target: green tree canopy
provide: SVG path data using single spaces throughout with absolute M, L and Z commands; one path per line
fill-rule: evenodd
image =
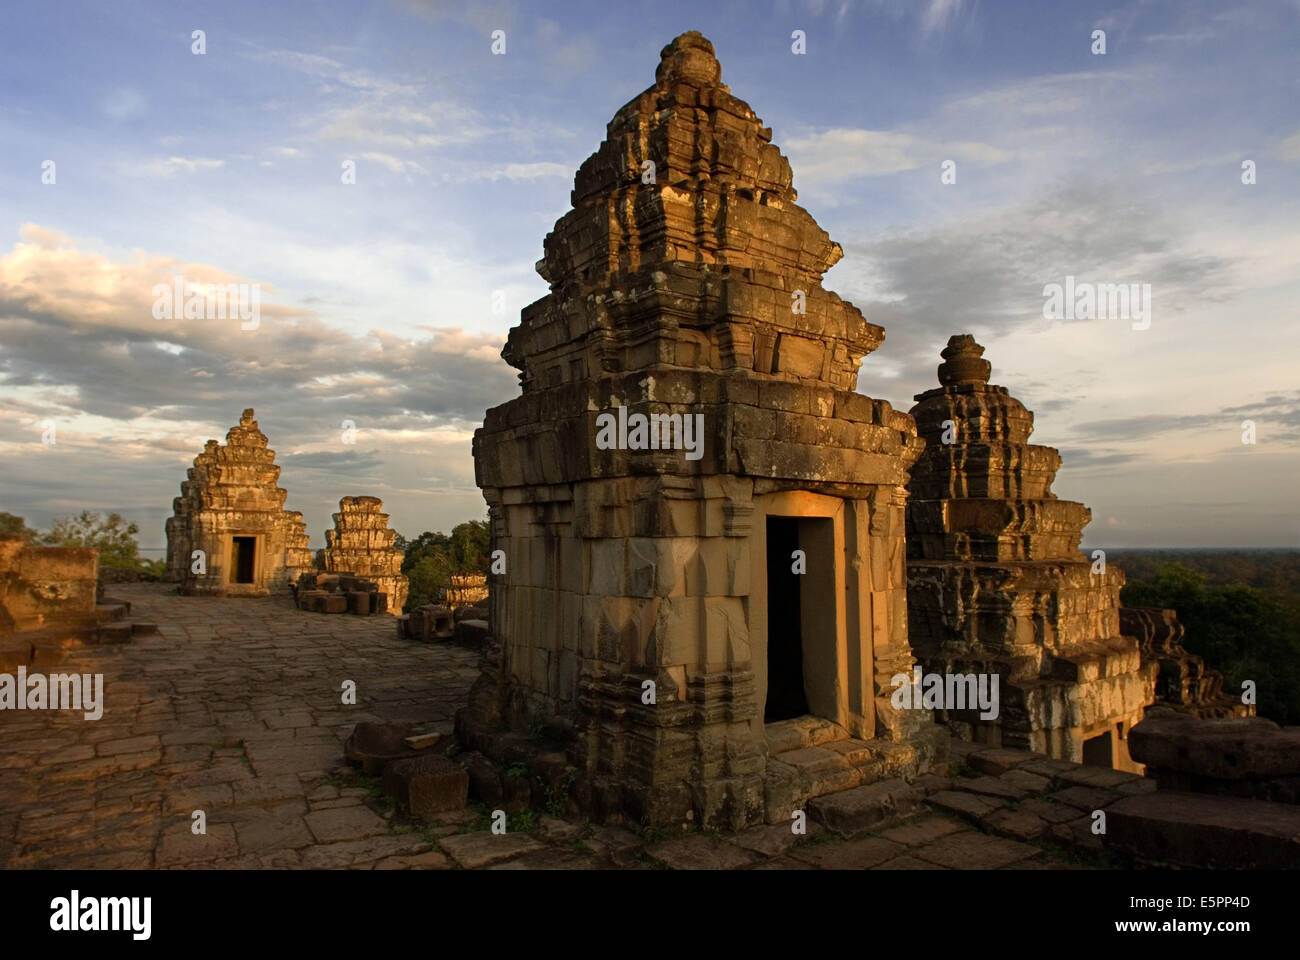
M 1130 581 L 1120 594 L 1124 606 L 1149 606 L 1175 609 L 1186 630 L 1185 649 L 1204 658 L 1208 666 L 1225 673 L 1225 692 L 1239 693 L 1245 680 L 1256 682 L 1258 714 L 1283 724 L 1300 723 L 1300 611 L 1286 598 L 1242 584 L 1206 586 L 1206 575 L 1176 563 L 1164 563 L 1151 579 Z
M 134 569 L 141 569 L 138 544 L 135 537 L 139 530 L 138 524 L 126 522 L 120 514 L 114 512 L 102 517 L 98 512 L 83 511 L 78 517 L 57 518 L 49 531 L 41 535 L 40 542 L 46 545 L 64 547 L 92 547 L 98 549 L 100 566 Z
M 487 520 L 471 520 L 456 525 L 449 534 L 427 531 L 409 541 L 402 538 L 405 552 L 401 571 L 410 581 L 406 610 L 438 601 L 442 590 L 449 585 L 451 575 L 468 572 L 488 572 L 490 550 L 490 530 Z
M 24 518 L 6 512 L 0 511 L 0 534 L 19 534 L 31 539 L 35 538 L 39 532 L 34 529 L 27 527 Z

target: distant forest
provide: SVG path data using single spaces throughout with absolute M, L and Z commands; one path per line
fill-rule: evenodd
M 1300 550 L 1166 550 L 1107 550 L 1107 562 L 1116 564 L 1126 572 L 1130 581 L 1152 579 L 1164 564 L 1175 563 L 1205 575 L 1208 586 L 1224 586 L 1239 584 L 1300 599 Z
M 1106 560 L 1125 570 L 1128 580 L 1120 596 L 1124 605 L 1174 608 L 1186 630 L 1185 648 L 1225 674 L 1225 692 L 1237 693 L 1246 679 L 1257 683 L 1257 714 L 1285 725 L 1300 724 L 1300 550 L 1129 550 L 1108 552 Z

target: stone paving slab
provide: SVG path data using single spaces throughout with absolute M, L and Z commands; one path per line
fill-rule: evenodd
M 1042 824 L 1042 838 L 1101 846 L 1081 828 L 1085 807 L 1112 803 L 1145 786 L 1142 780 L 954 740 L 953 767 L 978 776 L 940 773 L 868 785 L 822 805 L 848 812 L 834 821 L 848 838 L 811 821 L 802 837 L 781 822 L 730 836 L 689 831 L 675 838 L 538 814 L 529 833 L 491 834 L 477 807 L 430 824 L 413 822 L 383 802 L 373 783 L 344 764 L 343 743 L 359 721 L 416 722 L 451 741 L 452 721 L 478 674 L 478 653 L 449 644 L 427 645 L 397 637 L 391 617 L 330 616 L 295 610 L 287 597 L 247 599 L 180 597 L 162 585 L 116 585 L 114 591 L 159 630 L 123 644 L 68 650 L 57 671 L 105 674 L 105 711 L 98 722 L 65 712 L 4 712 L 0 721 L 0 867 L 136 869 L 556 869 L 926 869 L 1060 866 L 1049 847 L 1024 844 Z M 841 751 L 806 739 L 794 758 L 813 772 L 843 762 Z M 883 805 L 900 823 L 878 826 L 877 801 L 896 794 L 908 802 Z M 342 704 L 340 690 L 344 679 L 357 683 L 358 703 Z M 191 831 L 196 810 L 206 817 L 206 834 Z
M 931 844 L 916 848 L 911 855 L 919 859 L 951 869 L 998 869 L 1039 855 L 1041 851 L 1034 846 L 1010 840 L 973 832 L 961 832 L 942 838 Z
M 527 835 L 517 834 L 493 834 L 489 830 L 446 837 L 438 842 L 443 851 L 461 866 L 468 869 L 482 867 L 523 854 L 530 853 L 544 849 L 541 844 Z
M 649 847 L 647 855 L 670 869 L 692 869 L 715 870 L 738 869 L 754 863 L 758 858 L 757 854 L 731 843 L 696 834 L 679 838 Z
M 905 824 L 883 831 L 881 836 L 889 840 L 911 846 L 932 842 L 946 835 L 966 829 L 963 824 L 943 816 L 922 817 Z
M 791 826 L 786 824 L 774 825 L 756 827 L 738 834 L 732 841 L 738 846 L 766 857 L 778 857 L 785 853 L 803 838 L 794 834 Z M 813 837 L 818 835 L 824 830 L 819 824 L 813 823 L 807 825 L 806 837 Z
M 342 741 L 357 721 L 373 717 L 449 722 L 477 673 L 478 653 L 449 645 L 425 646 L 396 638 L 391 617 L 331 617 L 295 610 L 288 598 L 181 598 L 163 584 L 115 584 L 114 595 L 132 602 L 133 614 L 157 622 L 158 632 L 119 645 L 72 648 L 52 671 L 104 674 L 104 714 L 98 722 L 55 710 L 0 713 L 0 770 L 21 772 L 0 779 L 0 867 L 177 867 L 201 863 L 232 867 L 349 865 L 372 858 L 370 847 L 341 848 L 341 844 L 388 834 L 389 824 L 357 801 L 343 810 L 311 810 L 309 802 L 343 764 Z M 341 704 L 341 680 L 357 682 L 358 704 Z M 207 815 L 207 836 L 192 834 L 190 814 L 199 809 Z M 122 818 L 134 812 L 140 819 L 127 825 Z M 323 852 L 300 857 L 308 846 Z
M 790 852 L 791 858 L 802 861 L 821 869 L 870 869 L 906 853 L 907 849 L 904 845 L 879 837 L 868 837 L 858 840 L 801 845 Z

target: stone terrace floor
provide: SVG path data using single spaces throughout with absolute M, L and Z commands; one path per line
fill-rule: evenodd
M 79 868 L 640 869 L 837 869 L 1062 868 L 1117 865 L 1091 850 L 1086 837 L 1087 812 L 1147 786 L 1130 777 L 1065 765 L 1028 774 L 1021 764 L 1054 762 L 954 743 L 954 777 L 923 777 L 926 802 L 903 823 L 845 838 L 810 823 L 808 837 L 795 838 L 786 824 L 756 828 L 740 834 L 636 832 L 533 813 L 511 818 L 511 833 L 493 835 L 480 808 L 433 826 L 406 821 L 376 787 L 343 762 L 343 742 L 362 720 L 413 721 L 447 733 L 477 673 L 478 653 L 446 643 L 427 645 L 397 637 L 392 618 L 315 614 L 294 609 L 288 598 L 234 599 L 179 597 L 166 586 L 113 585 L 110 595 L 133 602 L 132 618 L 156 620 L 160 631 L 121 645 L 78 648 L 63 665 L 35 670 L 105 674 L 104 716 L 93 723 L 70 711 L 0 712 L 0 868 Z M 342 681 L 357 682 L 357 706 L 341 704 Z M 207 836 L 192 834 L 190 817 L 196 809 L 206 813 Z

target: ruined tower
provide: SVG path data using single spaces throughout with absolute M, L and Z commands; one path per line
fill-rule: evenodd
M 576 770 L 577 804 L 594 815 L 652 822 L 747 823 L 785 821 L 807 797 L 926 767 L 939 747 L 930 717 L 892 707 L 890 677 L 911 668 L 904 589 L 904 482 L 921 447 L 911 418 L 854 391 L 861 359 L 882 343 L 885 333 L 820 282 L 843 252 L 797 203 L 790 167 L 749 105 L 731 95 L 708 40 L 691 31 L 664 47 L 654 85 L 616 112 L 601 146 L 577 171 L 570 210 L 555 224 L 538 267 L 551 292 L 525 309 L 502 354 L 520 372 L 521 396 L 489 411 L 474 438 L 476 477 L 489 505 L 494 549 L 504 553 L 505 572 L 489 575 L 491 630 L 499 646 L 457 722 L 461 741 L 499 758 L 518 746 L 523 731 L 546 729 Z
M 1034 416 L 1003 387 L 988 384 L 992 367 L 971 335 L 950 337 L 937 373 L 942 386 L 917 395 L 911 413 L 927 446 L 911 473 L 907 510 L 908 604 L 912 647 L 931 673 L 998 674 L 1001 692 L 1000 716 L 983 721 L 972 711 L 948 711 L 948 724 L 967 739 L 1041 752 L 1055 758 L 1132 770 L 1126 743 L 1128 732 L 1154 698 L 1156 663 L 1142 664 L 1137 638 L 1121 635 L 1119 592 L 1125 580 L 1122 570 L 1089 560 L 1078 549 L 1091 513 L 1083 504 L 1059 500 L 1049 489 L 1062 462 L 1056 449 L 1028 443 Z
M 302 513 L 283 510 L 287 492 L 276 486 L 280 471 L 250 408 L 245 410 L 238 425 L 228 431 L 225 445 L 209 439 L 181 484 L 181 496 L 173 500 L 174 515 L 166 521 L 168 576 L 179 583 L 182 593 L 230 596 L 264 596 L 295 581 L 299 573 L 313 566 Z
M 405 603 L 409 580 L 400 572 L 404 553 L 393 545 L 397 534 L 388 527 L 388 515 L 382 512 L 383 501 L 373 496 L 349 496 L 341 498 L 338 512 L 333 514 L 334 528 L 326 531 L 325 570 L 330 573 L 350 573 L 376 583 L 380 592 L 388 595 L 387 611 L 399 615 Z

